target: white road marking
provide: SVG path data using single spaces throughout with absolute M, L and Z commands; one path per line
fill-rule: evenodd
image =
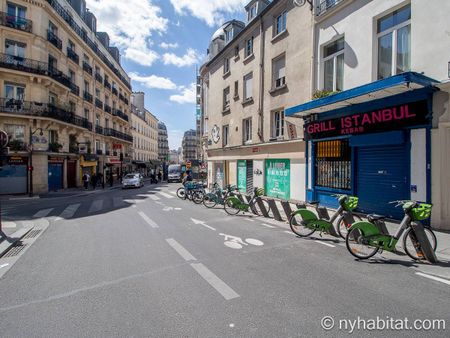
M 173 196 L 161 191 L 159 191 L 158 194 L 161 195 L 166 198 L 171 199 L 175 197 Z
M 0 265 L 0 269 L 5 267 L 9 266 L 9 263 L 4 264 Z
M 255 222 L 255 220 L 247 218 L 244 218 L 244 220 L 246 220 L 250 222 Z
M 216 231 L 216 229 L 204 223 L 206 222 L 202 221 L 191 218 L 191 221 L 195 224 L 199 224 L 211 230 Z
M 8 228 L 12 229 L 17 227 L 16 223 L 8 221 L 4 222 L 6 221 L 2 222 L 2 228 Z
M 176 208 L 173 209 L 176 210 L 178 211 L 183 209 L 181 208 L 176 207 Z
M 334 245 L 320 241 L 321 240 L 315 240 L 315 242 L 316 242 L 329 247 L 335 247 L 335 245 Z
M 176 196 L 176 191 L 168 191 L 169 193 Z
M 136 205 L 134 204 L 130 207 L 135 208 L 136 208 Z
M 157 201 L 161 199 L 157 196 L 153 194 L 152 194 L 148 196 L 150 197 L 148 198 L 150 198 L 155 201 Z
M 191 266 L 196 270 L 198 274 L 202 277 L 227 300 L 229 300 L 240 297 L 240 296 L 223 281 L 206 267 L 201 263 L 191 263 Z
M 93 201 L 88 212 L 89 213 L 97 212 L 101 210 L 103 207 L 103 200 L 97 200 Z
M 262 225 L 269 228 L 277 228 L 275 226 L 269 225 L 264 223 L 260 224 Z
M 34 214 L 33 218 L 42 218 L 48 216 L 54 208 L 48 208 L 50 209 L 45 209 L 41 210 Z
M 445 284 L 450 285 L 450 281 L 449 280 L 438 277 L 431 275 L 425 274 L 420 272 L 416 272 L 415 274 L 426 278 L 440 282 Z
M 290 231 L 283 231 L 286 233 L 292 235 L 297 236 L 297 235 Z
M 145 222 L 153 228 L 159 228 L 159 226 L 144 213 L 145 212 L 139 211 L 138 214 L 143 218 Z
M 64 219 L 68 219 L 74 216 L 75 212 L 77 211 L 80 206 L 80 203 L 76 203 L 78 204 L 73 204 L 68 206 L 55 220 L 56 221 L 58 221 Z
M 180 244 L 175 240 L 171 238 L 167 239 L 166 238 L 167 243 L 184 259 L 187 261 L 194 261 L 197 259 Z

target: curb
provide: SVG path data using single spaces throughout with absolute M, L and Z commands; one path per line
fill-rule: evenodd
M 34 228 L 34 224 L 33 226 L 27 227 L 20 229 L 11 235 L 5 238 L 4 237 L 2 242 L 0 242 L 0 258 L 12 247 L 26 235 Z

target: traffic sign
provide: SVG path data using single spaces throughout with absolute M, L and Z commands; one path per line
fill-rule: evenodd
M 192 164 L 191 161 L 187 161 L 186 163 L 186 167 L 187 169 L 191 168 Z
M 6 147 L 9 141 L 9 139 L 8 135 L 5 131 L 1 130 L 0 131 L 0 148 L 2 148 Z

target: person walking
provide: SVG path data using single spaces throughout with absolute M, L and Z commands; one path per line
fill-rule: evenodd
M 104 175 L 102 173 L 99 173 L 98 176 L 98 180 L 100 183 L 102 187 L 103 190 L 105 188 L 105 184 Z
M 112 170 L 109 175 L 109 179 L 110 187 L 113 187 L 113 183 L 114 179 L 113 180 L 113 175 Z
M 162 176 L 160 169 L 158 172 L 158 176 L 157 174 L 158 178 L 158 182 L 161 182 Z
M 82 178 L 85 190 L 87 190 L 89 185 L 90 179 L 90 178 L 89 174 L 85 173 Z
M 96 189 L 97 181 L 97 176 L 94 172 L 93 176 L 92 174 L 91 183 L 94 191 Z

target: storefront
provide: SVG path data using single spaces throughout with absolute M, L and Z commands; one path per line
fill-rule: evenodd
M 334 194 L 351 194 L 359 197 L 359 211 L 366 213 L 379 213 L 395 219 L 401 219 L 404 215 L 402 209 L 388 203 L 395 200 L 413 200 L 429 202 L 431 197 L 430 130 L 431 126 L 433 89 L 429 79 L 418 74 L 405 73 L 401 75 L 343 92 L 293 108 L 288 112 L 293 115 L 292 110 L 301 111 L 305 122 L 304 129 L 304 137 L 307 142 L 308 158 L 306 180 L 308 200 L 319 200 L 322 204 L 334 207 L 338 206 Z
M 73 157 L 69 157 L 67 160 L 67 171 L 66 175 L 67 179 L 67 187 L 69 188 L 73 188 L 77 187 L 77 163 L 78 159 Z
M 290 184 L 291 186 L 290 177 L 291 176 L 290 169 L 290 159 L 266 159 L 265 162 L 265 195 L 271 197 L 277 198 L 285 200 L 290 200 Z
M 248 194 L 252 193 L 253 187 L 254 187 L 253 182 L 253 160 L 238 160 L 237 163 L 237 186 L 240 191 Z
M 5 164 L 0 171 L 0 194 L 22 194 L 27 193 L 28 181 L 28 157 L 24 156 L 8 156 Z
M 63 179 L 64 165 L 64 157 L 48 156 L 48 191 L 54 191 L 58 190 L 63 189 L 64 185 Z
M 80 161 L 80 186 L 82 183 L 81 181 L 84 174 L 89 174 L 87 175 L 91 176 L 97 171 L 98 161 L 97 161 L 95 156 L 93 155 L 83 155 L 85 156 L 81 156 Z

